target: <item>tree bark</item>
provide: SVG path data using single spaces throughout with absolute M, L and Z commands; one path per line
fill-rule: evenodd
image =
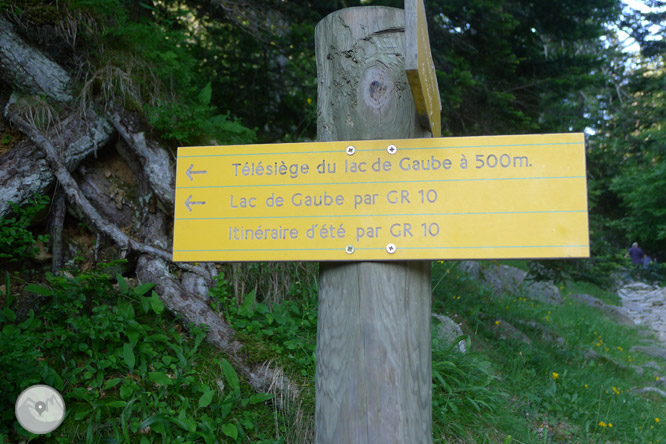
M 5 18 L 0 15 L 0 77 L 13 86 L 19 86 L 33 93 L 44 94 L 49 98 L 58 102 L 68 102 L 72 101 L 71 86 L 71 78 L 66 71 L 39 51 L 28 44 L 17 34 L 14 25 Z
M 77 207 L 97 230 L 108 236 L 125 251 L 134 250 L 140 252 L 153 254 L 167 260 L 171 260 L 171 254 L 164 250 L 146 245 L 131 238 L 124 233 L 115 225 L 104 219 L 97 210 L 86 198 L 64 164 L 60 159 L 52 142 L 38 130 L 20 117 L 10 111 L 5 116 L 43 150 L 47 161 L 53 173 L 63 187 L 70 203 Z
M 107 117 L 123 139 L 134 152 L 138 158 L 145 176 L 151 188 L 162 202 L 166 205 L 168 210 L 172 212 L 175 202 L 175 193 L 174 168 L 167 151 L 152 141 L 146 138 L 144 133 L 138 130 L 138 124 L 129 113 L 114 109 L 107 112 Z
M 353 443 L 357 444 L 400 443 L 423 444 L 432 442 L 431 349 L 431 316 L 430 263 L 422 261 L 408 262 L 320 263 L 320 272 L 316 378 L 316 444 Z M 329 15 L 317 25 L 315 38 L 318 74 L 318 136 L 320 141 L 424 137 L 428 135 L 420 126 L 404 69 L 404 11 L 392 8 L 362 7 L 342 10 Z
M 49 165 L 45 154 L 40 146 L 31 140 L 27 140 L 20 143 L 2 156 L 0 164 L 0 187 L 3 191 L 0 195 L 0 217 L 5 216 L 11 209 L 10 201 L 23 206 L 35 193 L 42 194 L 54 183 L 55 177 Z M 98 117 L 94 111 L 88 110 L 85 114 L 73 113 L 59 124 L 46 131 L 46 137 L 51 140 L 57 140 L 60 147 L 56 155 L 68 171 L 73 171 L 83 159 L 108 143 L 112 134 L 112 128 L 105 119 Z M 10 120 L 11 108 L 14 102 L 10 100 L 4 111 L 5 118 Z

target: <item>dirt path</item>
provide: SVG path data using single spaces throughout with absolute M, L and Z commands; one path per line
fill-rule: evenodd
M 660 288 L 639 282 L 635 282 L 626 285 L 617 292 L 621 298 L 622 302 L 623 311 L 633 320 L 636 325 L 645 326 L 654 331 L 662 346 L 666 347 L 666 288 Z

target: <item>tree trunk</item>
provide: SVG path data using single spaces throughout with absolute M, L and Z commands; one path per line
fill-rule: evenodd
M 359 444 L 392 443 L 426 444 L 432 440 L 431 353 L 430 316 L 431 312 L 430 263 L 422 261 L 407 262 L 320 263 L 316 383 L 316 444 L 351 443 Z M 363 7 L 341 10 L 326 17 L 316 27 L 316 47 L 318 78 L 318 136 L 320 141 L 424 137 L 430 135 L 420 127 L 404 68 L 404 12 L 398 9 L 378 7 Z
M 20 85 L 25 89 L 33 93 L 42 94 L 58 102 L 68 102 L 72 100 L 71 88 L 71 79 L 66 71 L 39 51 L 28 44 L 16 33 L 14 25 L 5 18 L 0 15 L 0 76 L 11 85 Z

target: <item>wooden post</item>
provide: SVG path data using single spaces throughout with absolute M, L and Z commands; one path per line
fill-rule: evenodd
M 320 264 L 316 383 L 316 444 L 387 444 L 391 443 L 430 444 L 432 440 L 431 347 L 431 292 L 430 261 L 406 262 L 341 262 Z M 431 134 L 421 128 L 405 72 L 404 10 L 382 7 L 358 7 L 341 10 L 327 16 L 316 27 L 316 52 L 318 76 L 318 137 L 320 141 L 427 137 Z

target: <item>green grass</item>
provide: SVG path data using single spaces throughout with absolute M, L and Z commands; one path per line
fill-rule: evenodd
M 287 299 L 266 301 L 252 291 L 237 302 L 229 283 L 222 277 L 211 293 L 210 305 L 233 326 L 244 345 L 242 352 L 249 363 L 270 361 L 284 369 L 288 377 L 301 386 L 301 398 L 278 405 L 269 394 L 255 393 L 229 362 L 229 358 L 203 341 L 205 333 L 201 328 L 184 325 L 167 313 L 150 284 L 135 286 L 119 275 L 109 276 L 102 270 L 73 274 L 69 277 L 48 275 L 44 283 L 24 288 L 47 300 L 41 312 L 19 319 L 13 309 L 15 285 L 6 282 L 0 321 L 0 366 L 7 376 L 0 381 L 1 404 L 11 406 L 23 387 L 40 382 L 52 385 L 64 394 L 68 415 L 62 426 L 38 442 L 145 443 L 296 443 L 313 442 L 315 349 L 317 317 L 316 287 L 294 287 Z M 438 321 L 433 321 L 433 443 L 665 443 L 666 402 L 655 395 L 634 393 L 633 388 L 654 385 L 663 374 L 643 364 L 658 360 L 628 351 L 641 340 L 636 329 L 618 326 L 597 310 L 572 302 L 567 294 L 585 292 L 610 302 L 614 295 L 587 284 L 572 283 L 560 288 L 565 302 L 557 307 L 528 299 L 522 294 L 493 295 L 491 290 L 458 270 L 457 262 L 433 263 L 433 312 L 447 315 L 461 325 L 469 352 L 463 354 L 437 338 Z M 13 418 L 13 408 L 3 408 L 0 419 L 0 443 L 36 438 L 23 430 Z
M 466 437 L 454 428 L 443 426 L 445 434 L 441 442 L 503 442 L 511 435 L 510 442 L 540 443 L 545 442 L 579 442 L 592 443 L 621 442 L 650 443 L 665 442 L 666 431 L 660 421 L 666 414 L 666 403 L 657 397 L 632 393 L 632 388 L 653 385 L 660 374 L 646 366 L 640 375 L 634 368 L 655 359 L 628 351 L 641 340 L 636 329 L 619 326 L 594 309 L 573 302 L 565 297 L 572 292 L 585 292 L 608 301 L 614 299 L 606 292 L 587 284 L 576 283 L 560 288 L 565 300 L 561 306 L 547 305 L 528 299 L 522 294 L 492 296 L 490 290 L 460 273 L 454 261 L 433 266 L 433 285 L 437 284 L 433 300 L 433 310 L 459 318 L 472 339 L 472 349 L 484 357 L 483 372 L 491 372 L 497 379 L 486 384 L 494 401 L 484 394 L 486 403 L 495 405 L 495 409 L 469 409 L 456 417 L 475 418 L 466 428 Z M 510 326 L 520 329 L 531 342 L 527 343 L 506 334 Z M 495 438 L 488 440 L 484 437 L 484 428 L 494 430 Z

